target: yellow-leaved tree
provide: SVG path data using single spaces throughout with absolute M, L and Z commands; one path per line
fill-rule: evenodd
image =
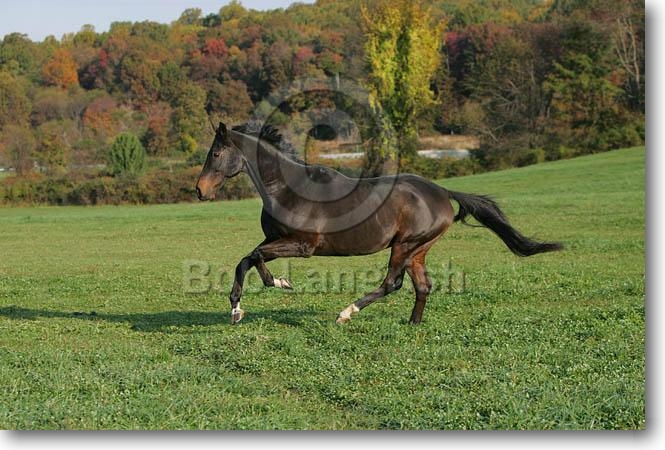
M 435 101 L 434 94 L 430 88 L 431 81 L 440 63 L 440 51 L 443 44 L 443 30 L 446 23 L 434 21 L 428 8 L 424 6 L 421 0 L 373 0 L 361 6 L 363 29 L 365 36 L 365 52 L 369 69 L 368 77 L 373 105 L 382 116 L 387 125 L 391 125 L 394 133 L 386 132 L 370 150 L 373 154 L 368 155 L 368 164 L 372 166 L 389 158 L 396 158 L 401 162 L 415 155 L 417 147 L 417 115 Z

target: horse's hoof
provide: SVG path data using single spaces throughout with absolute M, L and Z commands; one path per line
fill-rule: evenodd
M 293 288 L 290 282 L 287 280 L 283 278 L 274 278 L 274 286 L 280 288 L 290 290 L 294 289 Z
M 360 311 L 360 309 L 353 303 L 339 313 L 336 323 L 340 325 L 349 322 L 351 319 L 351 315 Z
M 336 324 L 341 325 L 342 325 L 350 321 L 352 319 L 349 317 L 345 317 L 340 315 L 336 320 Z
M 231 317 L 231 324 L 235 324 L 241 321 L 245 314 L 245 311 L 239 308 L 235 308 L 237 309 L 232 310 Z

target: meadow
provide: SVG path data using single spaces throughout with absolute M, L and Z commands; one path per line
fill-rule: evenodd
M 259 200 L 149 206 L 0 208 L 0 429 L 641 429 L 645 428 L 645 148 L 639 147 L 487 174 L 444 180 L 440 184 L 457 191 L 493 194 L 516 227 L 529 236 L 564 242 L 565 251 L 522 259 L 511 254 L 489 230 L 455 224 L 429 254 L 428 264 L 436 283 L 420 326 L 406 323 L 414 301 L 409 281 L 402 290 L 363 310 L 344 326 L 334 324 L 338 312 L 382 278 L 388 255 L 386 251 L 368 257 L 292 259 L 268 264 L 275 276 L 288 276 L 295 287 L 293 292 L 259 287 L 258 276 L 251 277 L 242 304 L 248 314 L 238 326 L 229 324 L 230 275 L 237 261 L 261 241 Z

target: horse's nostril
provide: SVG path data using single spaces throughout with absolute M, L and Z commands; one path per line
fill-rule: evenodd
M 197 197 L 200 199 L 198 200 L 202 200 L 202 193 L 199 187 L 196 187 L 196 189 Z

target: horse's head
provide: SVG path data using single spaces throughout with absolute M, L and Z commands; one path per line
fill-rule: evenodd
M 228 131 L 224 123 L 220 123 L 216 131 L 215 136 L 196 186 L 197 195 L 200 200 L 210 200 L 214 199 L 217 193 L 227 178 L 237 175 L 243 169 L 243 160 L 241 152 L 232 142 Z

